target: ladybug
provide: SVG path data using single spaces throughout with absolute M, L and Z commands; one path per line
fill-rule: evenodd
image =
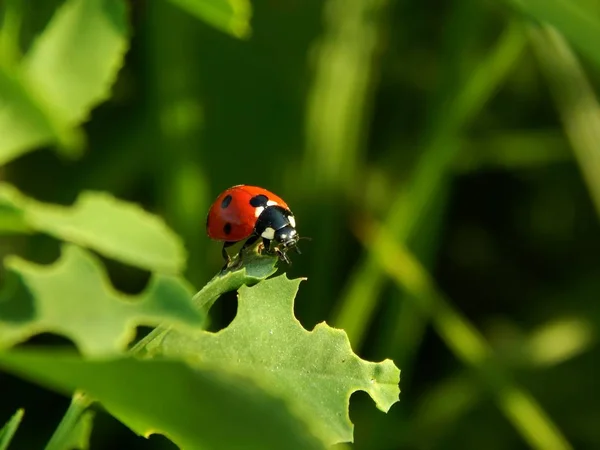
M 206 227 L 208 236 L 213 240 L 224 241 L 222 253 L 227 265 L 231 259 L 225 249 L 247 238 L 241 251 L 253 245 L 258 239 L 262 238 L 264 251 L 269 254 L 277 254 L 280 259 L 290 264 L 290 260 L 286 253 L 291 249 L 301 253 L 296 244 L 300 238 L 296 230 L 295 218 L 289 207 L 280 197 L 261 187 L 242 185 L 236 185 L 222 192 L 213 203 L 208 213 Z

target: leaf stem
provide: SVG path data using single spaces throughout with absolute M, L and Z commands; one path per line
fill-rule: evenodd
M 44 450 L 62 450 L 66 448 L 65 444 L 70 441 L 70 437 L 72 433 L 76 428 L 87 409 L 94 403 L 93 399 L 81 391 L 76 391 L 73 395 L 71 402 L 67 411 L 46 446 Z

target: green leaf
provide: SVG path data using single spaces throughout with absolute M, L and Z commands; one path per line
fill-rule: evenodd
M 204 314 L 208 313 L 209 309 L 219 297 L 225 293 L 239 289 L 243 285 L 253 285 L 277 272 L 276 266 L 277 258 L 269 256 L 261 256 L 254 252 L 248 252 L 244 254 L 244 265 L 234 266 L 232 270 L 228 270 L 223 273 L 217 275 L 209 282 L 193 297 L 192 302 L 194 306 Z M 154 330 L 136 344 L 132 350 L 135 354 L 140 355 L 152 356 L 157 348 L 160 354 L 160 346 L 163 338 L 173 331 L 169 328 L 165 327 L 159 327 Z
M 285 274 L 262 282 L 252 287 L 242 286 L 239 290 L 238 312 L 232 323 L 226 328 L 216 333 L 201 331 L 192 335 L 176 331 L 171 332 L 163 338 L 159 350 L 165 355 L 184 359 L 195 364 L 211 364 L 251 376 L 277 395 L 287 399 L 302 416 L 311 418 L 318 435 L 329 445 L 353 440 L 353 426 L 349 419 L 348 408 L 350 395 L 357 390 L 366 391 L 373 399 L 380 410 L 387 411 L 398 399 L 399 371 L 390 359 L 379 363 L 366 362 L 353 353 L 345 332 L 320 323 L 310 332 L 304 329 L 294 316 L 293 310 L 295 297 L 301 280 L 288 280 Z
M 59 142 L 63 147 L 74 148 L 80 144 L 82 137 L 75 131 L 71 131 L 64 122 L 55 118 L 50 108 L 41 101 L 23 81 L 19 76 L 0 65 L 0 137 L 0 166 L 33 148 L 51 142 Z
M 123 63 L 128 44 L 128 29 L 125 2 L 121 0 L 66 0 L 57 11 L 44 31 L 38 38 L 19 66 L 9 68 L 0 66 L 0 160 L 1 165 L 37 147 L 55 142 L 70 155 L 77 155 L 83 146 L 84 138 L 82 132 L 72 128 L 86 120 L 92 108 L 110 96 L 110 89 Z
M 212 448 L 278 450 L 308 450 L 325 448 L 311 432 L 307 425 L 290 411 L 284 401 L 265 392 L 245 377 L 205 367 L 192 368 L 179 361 L 159 361 L 125 358 L 113 360 L 84 360 L 64 353 L 15 351 L 0 355 L 0 366 L 9 371 L 66 393 L 80 387 L 98 399 L 107 410 L 137 433 L 146 436 L 155 433 L 164 434 L 182 449 Z
M 92 108 L 109 96 L 111 87 L 123 63 L 124 55 L 128 47 L 128 28 L 125 2 L 121 0 L 67 0 L 57 11 L 45 30 L 36 41 L 23 62 L 25 76 L 38 90 L 60 115 L 73 125 L 84 121 Z
M 10 443 L 24 415 L 24 409 L 19 409 L 0 430 L 0 450 L 7 450 Z
M 216 28 L 229 33 L 236 37 L 243 38 L 249 36 L 251 31 L 250 21 L 252 10 L 251 3 L 247 0 L 169 0 L 174 4 L 191 14 L 205 21 Z
M 145 292 L 135 297 L 125 295 L 115 291 L 102 268 L 100 261 L 89 252 L 74 245 L 65 245 L 60 259 L 52 265 L 40 266 L 15 257 L 8 257 L 4 263 L 10 272 L 0 298 L 0 347 L 11 346 L 39 333 L 50 332 L 62 335 L 72 340 L 83 354 L 97 356 L 121 352 L 135 335 L 135 327 L 139 325 L 157 326 L 161 323 L 183 325 L 197 328 L 203 325 L 202 315 L 195 310 L 190 302 L 191 290 L 181 278 L 161 274 L 153 276 Z
M 577 48 L 599 67 L 600 65 L 600 48 L 597 44 L 600 40 L 600 19 L 596 13 L 585 8 L 575 0 L 506 0 L 520 9 L 526 14 L 542 22 L 546 22 L 554 27 L 561 33 Z
M 13 226 L 26 224 L 30 228 L 79 245 L 89 247 L 108 257 L 149 270 L 170 273 L 179 273 L 184 269 L 186 254 L 180 238 L 157 217 L 146 212 L 137 205 L 119 200 L 107 193 L 86 191 L 80 194 L 75 204 L 70 207 L 42 203 L 26 197 L 11 185 L 0 183 L 0 208 L 6 208 L 14 214 L 18 211 L 22 212 L 21 223 L 17 222 Z

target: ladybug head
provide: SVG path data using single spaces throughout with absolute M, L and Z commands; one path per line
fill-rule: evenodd
M 288 249 L 292 247 L 295 247 L 299 239 L 299 236 L 295 228 L 290 225 L 282 228 L 276 231 L 274 236 L 274 240 L 278 246 Z
M 280 229 L 275 232 L 275 235 L 273 240 L 276 245 L 274 249 L 281 259 L 285 261 L 288 265 L 292 263 L 286 253 L 290 250 L 293 249 L 300 254 L 300 249 L 296 246 L 300 238 L 296 230 L 293 226 L 289 225 Z

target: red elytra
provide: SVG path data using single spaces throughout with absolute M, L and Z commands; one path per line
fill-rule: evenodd
M 221 241 L 240 241 L 249 237 L 253 234 L 257 218 L 255 214 L 256 208 L 250 204 L 250 200 L 256 196 L 260 195 L 264 195 L 271 201 L 289 210 L 288 206 L 282 199 L 271 192 L 261 187 L 244 185 L 238 185 L 230 188 L 221 193 L 213 203 L 209 211 L 207 219 L 207 234 L 211 239 Z M 229 233 L 224 232 L 227 224 L 232 224 Z M 225 208 L 223 208 L 225 202 L 223 201 L 229 197 L 230 199 Z

